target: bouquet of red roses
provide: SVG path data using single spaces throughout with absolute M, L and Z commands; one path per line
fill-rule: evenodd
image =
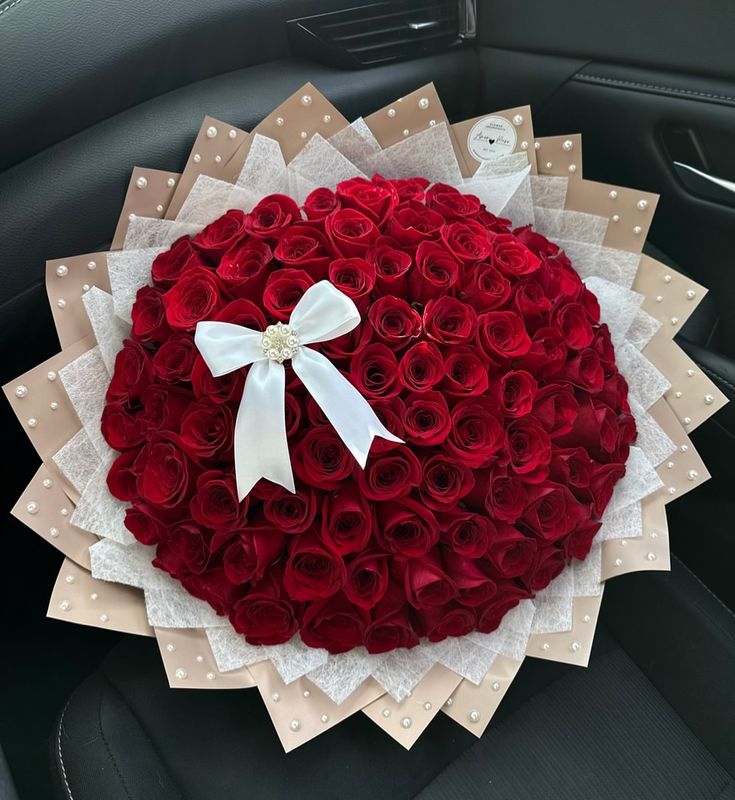
M 694 306 L 702 288 L 676 275 L 677 292 L 664 294 L 675 279 L 664 267 L 639 255 L 655 197 L 582 180 L 575 137 L 533 142 L 528 109 L 516 109 L 449 127 L 431 86 L 364 120 L 348 125 L 312 87 L 305 87 L 250 135 L 207 119 L 183 176 L 136 170 L 112 252 L 50 264 L 49 286 L 64 351 L 7 388 L 46 464 L 15 511 L 68 555 L 50 605 L 54 616 L 157 636 L 173 686 L 259 686 L 287 750 L 360 709 L 408 747 L 440 709 L 480 733 L 526 654 L 586 664 L 604 579 L 631 569 L 667 568 L 664 503 L 707 476 L 684 432 L 725 402 L 705 377 L 690 371 L 699 388 L 674 414 L 664 397 L 673 389 L 662 370 L 687 364 L 661 320 L 675 327 Z M 76 274 L 100 275 L 104 259 L 104 278 L 71 301 L 67 291 Z M 497 153 L 478 132 L 501 127 L 514 147 Z M 54 394 L 55 426 L 28 406 Z M 287 112 L 301 131 L 296 142 L 285 132 Z M 535 155 L 557 147 L 543 174 Z M 39 480 L 55 502 L 36 499 Z M 622 206 L 635 223 L 620 229 Z M 156 200 L 156 215 L 141 215 Z

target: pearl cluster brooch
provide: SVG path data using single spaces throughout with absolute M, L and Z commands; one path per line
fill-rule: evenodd
M 295 356 L 299 347 L 299 341 L 295 331 L 291 327 L 280 322 L 273 325 L 268 326 L 262 337 L 262 348 L 267 357 L 280 363 Z

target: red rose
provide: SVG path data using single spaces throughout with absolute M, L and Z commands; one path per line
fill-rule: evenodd
M 308 273 L 301 269 L 283 269 L 272 272 L 268 277 L 263 295 L 263 304 L 270 314 L 277 320 L 283 322 L 288 321 L 294 308 L 308 288 L 314 285 L 315 281 Z
M 404 583 L 407 601 L 415 608 L 421 610 L 431 607 L 443 606 L 458 595 L 458 590 L 456 585 L 443 569 L 437 552 L 433 551 L 421 559 L 411 559 L 405 563 Z
M 125 450 L 139 445 L 145 440 L 145 421 L 142 415 L 131 413 L 123 403 L 108 403 L 103 410 L 101 421 L 101 432 L 106 441 L 115 450 Z
M 228 293 L 235 297 L 252 299 L 260 301 L 273 257 L 272 251 L 266 242 L 257 238 L 247 238 L 226 252 L 217 268 L 216 272 Z
M 361 324 L 348 333 L 334 339 L 321 343 L 322 353 L 331 360 L 352 359 L 359 353 L 372 341 L 373 333 L 372 326 L 365 324 Z
M 592 473 L 589 483 L 589 491 L 596 517 L 601 517 L 612 496 L 613 491 L 615 486 L 618 482 L 625 474 L 626 470 L 624 464 L 611 464 L 597 466 Z
M 539 422 L 533 417 L 527 416 L 513 421 L 507 428 L 508 447 L 510 458 L 510 467 L 517 475 L 522 475 L 525 482 L 530 483 L 537 483 L 545 479 L 548 474 L 548 468 L 551 458 L 551 443 L 548 435 Z
M 480 201 L 475 195 L 463 194 L 456 188 L 445 184 L 438 183 L 433 185 L 426 195 L 426 202 L 429 207 L 443 215 L 444 219 L 459 219 L 477 217 L 482 207 Z
M 569 359 L 559 375 L 575 386 L 593 394 L 600 391 L 604 384 L 604 371 L 596 351 L 590 348 L 586 348 Z
M 211 259 L 217 260 L 229 249 L 235 245 L 244 234 L 246 219 L 244 212 L 238 209 L 232 209 L 207 226 L 193 238 L 194 247 Z
M 459 263 L 443 245 L 427 241 L 420 244 L 417 249 L 416 256 L 416 268 L 411 272 L 408 286 L 411 297 L 417 302 L 425 302 L 429 299 L 435 298 L 448 292 L 458 282 L 460 271 Z
M 373 221 L 363 213 L 350 208 L 340 208 L 324 219 L 325 231 L 334 248 L 345 257 L 364 257 L 371 246 L 379 236 L 380 232 Z
M 549 327 L 541 327 L 534 332 L 530 348 L 518 361 L 518 366 L 542 378 L 548 378 L 557 374 L 563 366 L 567 356 L 567 349 L 561 333 L 557 328 Z
M 472 266 L 472 268 L 466 271 L 462 284 L 462 296 L 463 300 L 477 309 L 492 310 L 500 307 L 507 301 L 511 293 L 511 286 L 510 281 L 488 262 L 482 262 Z
M 362 213 L 379 226 L 384 223 L 399 202 L 398 194 L 395 188 L 388 182 L 380 183 L 373 182 L 363 178 L 358 177 L 338 183 L 336 189 L 336 194 L 340 201 L 342 208 L 350 208 Z
M 487 230 L 492 233 L 509 233 L 512 225 L 512 221 L 495 215 L 483 208 L 478 214 L 476 218 L 479 223 Z
M 317 512 L 317 498 L 313 489 L 299 486 L 295 494 L 282 487 L 275 487 L 263 504 L 263 515 L 274 528 L 287 534 L 301 534 L 312 526 Z
M 588 554 L 592 546 L 593 540 L 602 525 L 601 521 L 589 521 L 581 524 L 566 537 L 563 542 L 563 549 L 565 561 L 569 561 L 573 558 L 583 560 Z
M 509 276 L 514 277 L 531 273 L 538 269 L 540 265 L 540 259 L 519 241 L 513 234 L 500 234 L 495 236 L 492 242 L 492 264 L 503 273 Z
M 135 536 L 136 540 L 146 545 L 154 545 L 158 544 L 165 532 L 165 526 L 156 519 L 152 514 L 151 507 L 144 504 L 140 504 L 136 506 L 130 506 L 126 509 L 124 525 Z
M 422 500 L 429 508 L 441 510 L 451 509 L 457 506 L 460 500 L 470 493 L 474 485 L 474 478 L 471 469 L 464 463 L 460 463 L 453 457 L 440 453 L 426 459 L 423 463 L 423 474 L 420 489 L 420 493 Z
M 376 266 L 376 286 L 383 293 L 402 294 L 406 285 L 406 276 L 413 262 L 411 256 L 404 251 L 396 248 L 392 240 L 387 237 L 380 237 L 366 254 L 366 258 Z
M 389 234 L 403 247 L 410 250 L 414 249 L 423 241 L 438 238 L 440 229 L 444 223 L 444 218 L 438 213 L 427 208 L 422 204 L 414 200 L 408 200 L 397 208 L 391 218 L 389 226 Z
M 180 429 L 181 421 L 193 403 L 194 399 L 187 388 L 176 386 L 166 386 L 154 383 L 148 386 L 143 392 L 141 398 L 143 405 L 143 417 L 148 435 L 160 431 L 175 431 Z
M 583 516 L 583 507 L 574 497 L 568 488 L 562 485 L 548 482 L 537 486 L 530 486 L 528 492 L 529 503 L 522 517 L 523 522 L 536 536 L 548 542 L 556 542 L 575 528 Z
M 446 550 L 443 554 L 443 565 L 447 573 L 457 587 L 458 593 L 457 601 L 464 606 L 473 607 L 483 605 L 495 595 L 497 589 L 496 583 L 481 570 L 477 561 Z
M 236 631 L 244 635 L 248 643 L 255 645 L 274 645 L 288 641 L 295 633 L 298 627 L 298 621 L 294 605 L 288 597 L 284 588 L 282 575 L 277 570 L 271 570 L 262 581 L 235 605 L 230 615 L 230 621 Z
M 335 193 L 327 188 L 322 187 L 312 191 L 306 198 L 303 208 L 307 218 L 310 220 L 322 220 L 332 212 L 340 207 L 340 203 Z
M 489 363 L 482 353 L 476 348 L 469 346 L 452 347 L 446 356 L 444 364 L 445 378 L 442 387 L 447 394 L 457 396 L 467 396 L 483 394 L 487 389 L 489 384 L 488 373 Z
M 370 538 L 373 522 L 369 502 L 353 484 L 345 483 L 336 492 L 325 494 L 322 509 L 321 533 L 324 544 L 340 557 L 351 553 L 364 551 Z
M 447 223 L 441 229 L 441 239 L 452 254 L 461 261 L 466 262 L 482 261 L 488 257 L 493 249 L 487 230 L 476 221 L 466 220 Z
M 527 491 L 521 479 L 515 476 L 499 474 L 493 477 L 490 482 L 485 500 L 485 508 L 492 519 L 514 523 L 522 514 L 527 504 Z
M 369 653 L 374 654 L 389 652 L 398 648 L 411 648 L 419 643 L 419 638 L 412 628 L 408 609 L 403 588 L 392 581 L 383 596 L 372 611 L 371 616 L 371 622 L 365 630 L 364 644 Z
M 406 440 L 413 444 L 423 446 L 430 446 L 440 444 L 445 440 L 452 426 L 452 422 L 446 400 L 440 392 L 432 391 L 417 393 L 412 393 L 405 399 L 405 408 L 404 427 Z
M 130 403 L 139 398 L 152 379 L 152 369 L 148 352 L 138 343 L 133 340 L 128 339 L 123 342 L 123 347 L 117 354 L 112 378 L 106 394 L 106 402 Z
M 163 300 L 166 310 L 166 319 L 172 329 L 186 331 L 193 331 L 200 320 L 211 320 L 222 304 L 219 284 L 213 273 L 206 269 L 200 268 L 190 268 L 179 277 L 177 282 L 163 296 Z
M 487 355 L 494 359 L 501 360 L 516 358 L 527 353 L 531 345 L 531 341 L 527 332 L 522 318 L 516 313 L 508 311 L 492 311 L 479 315 L 479 327 L 478 340 Z
M 330 426 L 325 425 L 311 428 L 293 449 L 292 460 L 294 471 L 298 477 L 306 483 L 323 490 L 337 489 L 353 470 L 355 461 L 334 429 Z
M 580 406 L 574 396 L 572 389 L 568 385 L 552 383 L 545 386 L 539 390 L 534 400 L 533 415 L 541 424 L 552 439 L 564 436 L 571 431 Z
M 425 330 L 428 337 L 443 344 L 454 345 L 467 342 L 474 335 L 477 328 L 477 315 L 472 307 L 449 295 L 445 295 L 440 298 L 429 300 L 424 308 L 423 319 Z
M 327 239 L 317 228 L 305 224 L 290 227 L 281 237 L 274 252 L 275 258 L 286 266 L 304 270 L 316 280 L 325 279 L 332 254 L 332 249 Z
M 505 445 L 505 433 L 498 419 L 496 407 L 486 398 L 468 398 L 461 401 L 451 410 L 451 429 L 446 440 L 446 450 L 464 464 L 475 469 L 487 466 L 490 461 Z
M 471 558 L 482 558 L 487 552 L 490 540 L 494 536 L 495 526 L 486 516 L 466 511 L 461 511 L 441 520 L 441 539 L 451 550 L 459 555 Z
M 436 607 L 428 607 L 419 614 L 419 626 L 422 633 L 430 642 L 439 642 L 449 637 L 457 637 L 464 636 L 474 630 L 476 619 L 476 615 L 473 609 L 461 606 L 457 603 L 451 602 L 444 606 Z
M 421 504 L 409 498 L 402 498 L 379 504 L 376 510 L 376 520 L 375 535 L 381 547 L 391 553 L 411 558 L 421 558 L 435 545 L 439 538 L 437 522 L 432 512 Z
M 421 203 L 424 200 L 425 190 L 431 183 L 427 179 L 420 177 L 401 179 L 393 179 L 387 180 L 377 175 L 373 177 L 373 182 L 380 184 L 378 185 L 389 184 L 397 191 L 400 204 L 408 200 L 414 200 Z
M 152 279 L 157 287 L 168 288 L 185 272 L 193 268 L 205 267 L 206 265 L 199 251 L 193 247 L 190 236 L 182 236 L 171 245 L 170 249 L 156 256 L 152 263 L 151 270 Z
M 402 401 L 397 397 L 387 401 L 377 401 L 372 404 L 373 411 L 384 426 L 389 431 L 399 438 L 404 439 L 405 435 L 404 425 L 403 421 L 405 417 L 405 407 Z M 373 441 L 371 447 L 371 453 L 376 454 L 395 449 L 396 443 L 377 437 Z
M 615 452 L 618 446 L 619 437 L 622 433 L 621 422 L 610 407 L 590 398 L 579 401 L 579 407 L 572 429 L 567 435 L 559 437 L 558 444 L 563 447 L 581 446 L 587 450 L 591 457 L 598 461 L 608 461 L 610 454 Z
M 523 370 L 513 370 L 504 374 L 500 381 L 499 388 L 499 398 L 502 411 L 505 416 L 512 417 L 520 417 L 529 413 L 533 407 L 538 391 L 538 384 L 534 377 L 529 373 Z
M 274 194 L 262 198 L 247 216 L 244 225 L 246 231 L 252 236 L 263 239 L 267 238 L 277 239 L 291 226 L 301 221 L 301 212 L 294 200 L 284 194 Z
M 125 502 L 132 502 L 138 500 L 139 496 L 137 484 L 137 473 L 135 469 L 135 464 L 141 451 L 137 449 L 131 449 L 125 451 L 115 459 L 111 466 L 106 479 L 108 488 L 113 497 Z
M 145 286 L 139 289 L 131 313 L 133 337 L 140 342 L 155 343 L 165 340 L 171 334 L 171 329 L 167 322 L 165 308 L 163 301 L 163 290 L 155 287 Z
M 559 250 L 559 246 L 551 242 L 538 232 L 534 231 L 530 225 L 519 228 L 514 231 L 515 238 L 526 246 L 533 253 L 538 256 L 550 256 L 556 254 Z
M 388 399 L 394 397 L 400 392 L 401 388 L 398 378 L 398 365 L 393 351 L 384 344 L 374 343 L 368 345 L 356 354 L 350 365 L 350 375 L 355 386 L 367 399 Z
M 183 451 L 177 444 L 177 437 L 170 433 L 168 438 L 161 436 L 142 448 L 135 462 L 135 470 L 138 476 L 137 487 L 140 497 L 152 505 L 167 509 L 174 508 L 187 500 L 194 488 L 192 464 Z
M 517 283 L 513 296 L 513 304 L 522 316 L 526 319 L 527 327 L 531 329 L 544 324 L 548 319 L 548 313 L 552 306 L 551 300 L 546 296 L 542 287 L 537 281 L 527 279 L 521 283 Z
M 240 369 L 218 378 L 214 378 L 202 357 L 198 355 L 195 359 L 190 378 L 194 395 L 198 398 L 206 398 L 216 403 L 231 402 L 241 398 L 244 384 L 244 374 Z
M 384 595 L 388 587 L 388 567 L 389 555 L 377 553 L 367 553 L 356 558 L 348 565 L 344 591 L 347 597 L 356 605 L 366 609 L 374 608 Z
M 487 554 L 493 568 L 493 575 L 498 577 L 507 579 L 519 577 L 527 572 L 532 565 L 537 548 L 537 543 L 535 539 L 525 535 L 515 527 L 506 523 L 498 522 L 495 533 L 491 539 Z
M 212 318 L 216 321 L 228 322 L 252 328 L 257 330 L 264 331 L 267 326 L 265 316 L 260 308 L 253 302 L 246 299 L 238 298 L 228 303 Z
M 328 597 L 340 590 L 345 580 L 345 567 L 341 558 L 325 549 L 313 533 L 305 533 L 295 538 L 285 570 L 284 585 L 290 597 L 297 600 L 309 600 Z
M 234 475 L 220 470 L 209 470 L 201 474 L 197 479 L 196 492 L 190 503 L 190 509 L 193 519 L 200 524 L 217 532 L 235 530 L 243 525 L 249 502 L 248 496 L 241 503 L 238 499 Z
M 559 307 L 552 319 L 553 324 L 560 330 L 568 347 L 578 350 L 588 347 L 591 343 L 593 338 L 593 330 L 583 307 L 576 303 L 568 303 Z
M 161 345 L 154 355 L 152 361 L 153 372 L 159 380 L 165 383 L 174 383 L 187 382 L 191 379 L 191 375 L 198 352 L 194 340 L 190 335 L 180 333 L 173 335 Z
M 345 259 L 336 259 L 331 262 L 328 274 L 330 282 L 346 295 L 351 298 L 361 312 L 364 313 L 368 305 L 370 294 L 375 284 L 376 276 L 376 270 L 375 265 L 361 258 L 349 258 Z
M 558 483 L 569 485 L 575 490 L 585 490 L 589 489 L 594 467 L 594 463 L 589 457 L 585 449 L 577 446 L 576 448 L 561 448 L 555 449 L 550 468 L 550 479 Z M 582 498 L 586 495 L 585 491 L 573 491 L 576 497 Z
M 305 611 L 300 629 L 301 638 L 306 646 L 326 649 L 332 654 L 340 654 L 363 644 L 364 629 L 369 621 L 368 611 L 352 604 L 341 592 L 325 600 L 317 601 L 310 604 Z
M 236 532 L 234 540 L 225 549 L 223 559 L 223 567 L 228 580 L 237 585 L 260 581 L 268 568 L 281 557 L 286 545 L 287 537 L 278 530 L 260 529 L 246 530 Z
M 399 372 L 400 380 L 407 389 L 420 392 L 430 389 L 444 377 L 444 366 L 441 353 L 435 344 L 421 341 L 414 345 L 403 354 L 399 366 Z
M 369 310 L 368 317 L 378 338 L 393 349 L 399 349 L 421 334 L 421 316 L 404 300 L 390 295 L 381 297 L 372 304 Z
M 364 470 L 357 468 L 357 482 L 361 493 L 367 498 L 378 501 L 384 501 L 407 495 L 421 482 L 421 465 L 418 459 L 410 449 L 404 446 L 395 446 L 384 452 L 370 455 Z
M 538 549 L 534 560 L 526 575 L 521 579 L 531 592 L 537 592 L 548 586 L 550 582 L 560 574 L 564 568 L 566 563 L 563 551 L 555 546 L 547 546 Z
M 497 629 L 506 613 L 516 606 L 522 600 L 530 597 L 530 592 L 512 582 L 499 583 L 495 596 L 486 604 L 477 610 L 477 631 L 484 633 L 490 633 Z

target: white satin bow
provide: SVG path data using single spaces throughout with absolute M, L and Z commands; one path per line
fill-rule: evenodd
M 251 364 L 246 380 L 236 420 L 234 439 L 234 456 L 238 495 L 241 501 L 261 477 L 266 478 L 295 493 L 295 487 L 287 441 L 285 419 L 285 369 L 282 362 L 290 357 L 294 370 L 356 460 L 364 468 L 373 438 L 377 436 L 395 442 L 403 442 L 384 427 L 366 400 L 326 357 L 305 345 L 331 340 L 349 332 L 360 323 L 360 314 L 352 300 L 324 279 L 308 289 L 294 308 L 288 323 L 269 326 L 265 333 L 230 323 L 211 321 L 198 322 L 195 335 L 195 343 L 213 376 L 218 377 Z

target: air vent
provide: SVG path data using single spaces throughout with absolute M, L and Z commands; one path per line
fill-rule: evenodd
M 465 39 L 474 36 L 474 2 L 453 0 L 426 3 L 419 0 L 403 0 L 403 2 L 383 2 L 291 20 L 287 24 L 291 45 L 295 53 L 315 61 L 344 68 L 355 68 L 375 66 L 432 54 L 460 44 Z

